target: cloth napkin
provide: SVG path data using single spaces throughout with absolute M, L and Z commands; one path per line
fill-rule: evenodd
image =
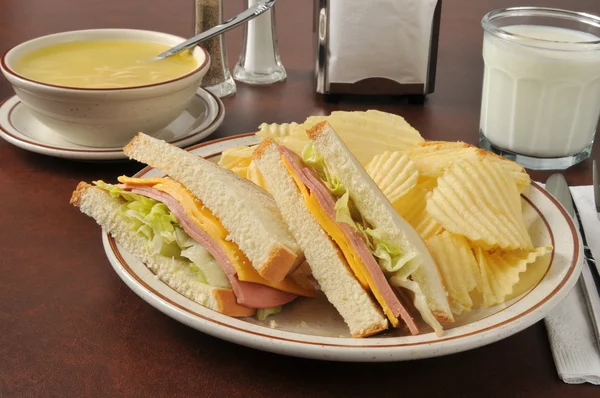
M 570 293 L 545 319 L 553 356 L 559 377 L 565 382 L 570 384 L 591 383 L 600 386 L 600 349 L 597 343 L 581 284 L 579 281 Z M 582 221 L 588 244 L 595 259 L 600 260 L 600 222 L 595 210 L 592 186 L 571 187 L 571 192 Z

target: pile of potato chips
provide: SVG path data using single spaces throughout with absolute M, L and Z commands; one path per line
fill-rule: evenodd
M 326 119 L 361 163 L 400 215 L 412 225 L 426 243 L 437 265 L 448 292 L 452 311 L 457 315 L 467 312 L 480 303 L 487 307 L 505 302 L 528 265 L 552 251 L 552 246 L 534 247 L 523 218 L 521 193 L 530 185 L 530 177 L 519 164 L 463 142 L 427 141 L 400 116 L 373 110 L 363 112 L 334 112 L 329 116 L 311 116 L 304 123 L 274 124 L 262 124 L 257 135 L 263 138 L 270 137 L 299 154 L 309 141 L 305 130 Z M 255 146 L 230 148 L 223 152 L 219 164 L 264 188 L 264 183 L 251 158 Z

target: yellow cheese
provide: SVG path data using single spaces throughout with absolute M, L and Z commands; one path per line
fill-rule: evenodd
M 398 326 L 399 322 L 385 302 L 381 293 L 377 288 L 369 272 L 357 253 L 352 246 L 348 238 L 341 229 L 339 225 L 333 220 L 329 216 L 321 206 L 316 197 L 312 192 L 309 193 L 305 185 L 302 181 L 295 173 L 293 169 L 286 159 L 282 156 L 283 163 L 294 180 L 300 191 L 310 212 L 321 226 L 328 234 L 342 251 L 347 263 L 361 285 L 367 290 L 371 291 L 394 327 Z
M 177 182 L 167 178 L 131 178 L 122 175 L 118 180 L 131 185 L 148 186 L 172 196 L 183 208 L 185 213 L 195 224 L 209 235 L 225 253 L 236 271 L 239 281 L 250 282 L 269 286 L 279 290 L 299 295 L 312 297 L 316 295 L 315 291 L 303 288 L 289 276 L 279 283 L 272 283 L 260 276 L 247 257 L 239 248 L 236 243 L 227 240 L 228 232 L 217 217 L 197 198 L 182 185 Z

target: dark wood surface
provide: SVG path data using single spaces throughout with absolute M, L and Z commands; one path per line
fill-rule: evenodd
M 440 358 L 400 363 L 358 364 L 322 362 L 286 357 L 245 348 L 203 334 L 181 324 L 155 310 L 127 288 L 111 268 L 102 248 L 100 228 L 68 204 L 72 190 L 80 180 L 113 179 L 118 175 L 135 173 L 141 166 L 133 162 L 110 164 L 74 162 L 30 153 L 0 140 L 0 397 L 185 396 L 241 397 L 276 396 L 400 396 L 412 394 L 421 397 L 471 396 L 484 397 L 598 397 L 599 387 L 566 385 L 557 378 L 543 322 L 502 341 L 475 350 Z M 312 0 L 280 0 L 276 10 L 281 57 L 289 76 L 285 83 L 266 87 L 252 87 L 238 84 L 238 94 L 224 100 L 226 111 L 225 123 L 208 139 L 254 131 L 261 122 L 302 121 L 306 116 L 338 110 L 358 110 L 374 108 L 401 114 L 428 139 L 461 140 L 476 144 L 482 79 L 480 18 L 491 9 L 523 4 L 513 0 L 444 0 L 442 16 L 436 91 L 423 106 L 390 99 L 346 100 L 336 104 L 324 103 L 313 87 Z M 0 0 L 0 51 L 33 37 L 65 30 L 106 27 L 142 28 L 189 36 L 193 29 L 193 0 L 137 0 Z M 530 1 L 528 5 L 555 6 L 600 14 L 600 3 L 596 0 Z M 591 184 L 590 160 L 566 172 L 571 184 Z M 227 33 L 229 63 L 233 66 L 239 54 L 241 38 L 240 29 Z M 226 9 L 228 16 L 242 9 L 244 1 L 227 0 Z M 8 83 L 0 78 L 0 99 L 14 95 Z M 544 180 L 548 174 L 535 172 L 533 177 Z M 599 158 L 597 144 L 593 156 Z

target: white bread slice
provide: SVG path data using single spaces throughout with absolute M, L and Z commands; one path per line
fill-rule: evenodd
M 251 182 L 240 177 L 234 173 L 198 156 L 158 139 L 139 133 L 124 149 L 124 153 L 131 158 L 149 165 L 162 171 L 185 186 L 189 190 L 218 218 L 229 232 L 229 239 L 237 244 L 261 276 L 272 283 L 279 283 L 302 262 L 301 251 L 280 215 L 272 197 L 266 192 Z
M 147 244 L 146 239 L 131 229 L 128 220 L 119 214 L 119 210 L 125 201 L 118 198 L 111 197 L 107 192 L 99 188 L 81 181 L 74 192 L 70 202 L 85 214 L 95 219 L 98 224 L 113 237 L 115 241 L 147 266 L 164 282 L 178 292 L 192 300 L 206 307 L 226 315 L 240 317 L 253 315 L 255 310 L 238 304 L 232 290 L 212 287 L 200 281 L 187 262 L 158 254 L 152 255 L 146 251 Z
M 267 139 L 256 149 L 253 155 L 254 160 L 277 204 L 283 217 L 303 251 L 313 275 L 328 299 L 341 315 L 348 326 L 353 337 L 365 337 L 387 329 L 388 323 L 379 307 L 362 287 L 349 269 L 338 250 L 329 237 L 312 215 L 306 206 L 304 199 L 282 161 L 281 156 L 276 144 L 271 139 Z
M 331 126 L 325 121 L 312 127 L 307 133 L 317 150 L 323 157 L 329 170 L 348 188 L 350 196 L 360 213 L 374 228 L 381 229 L 389 238 L 411 250 L 415 255 L 413 263 L 418 262 L 419 266 L 411 275 L 412 279 L 416 282 L 425 296 L 428 308 L 439 322 L 453 322 L 454 318 L 448 300 L 448 295 L 435 262 L 422 239 L 410 224 L 399 215 L 359 162 L 350 151 Z M 427 316 L 421 312 L 425 320 Z

